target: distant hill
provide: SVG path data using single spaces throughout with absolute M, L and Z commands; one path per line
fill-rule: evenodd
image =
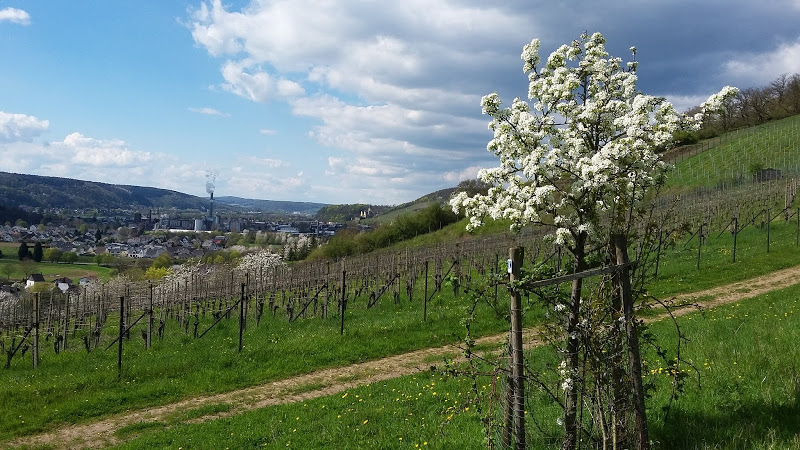
M 81 209 L 92 208 L 113 210 L 118 209 L 134 210 L 150 208 L 190 210 L 206 210 L 209 206 L 209 199 L 160 188 L 112 184 L 64 178 L 0 172 L 0 205 L 9 209 L 13 208 L 15 216 L 20 214 L 16 209 L 21 205 L 32 207 L 64 209 Z M 325 204 L 316 203 L 260 200 L 223 196 L 215 199 L 218 211 L 233 210 L 257 210 L 263 212 L 315 214 Z
M 249 199 L 231 196 L 224 196 L 215 198 L 217 202 L 251 211 L 281 213 L 295 213 L 313 215 L 328 205 L 323 203 L 303 202 L 283 201 L 263 200 Z
M 109 209 L 165 208 L 192 209 L 205 209 L 209 203 L 206 199 L 170 190 L 148 187 L 111 184 L 64 178 L 0 172 L 0 204 L 16 207 L 23 205 L 32 207 L 78 209 L 90 208 Z
M 14 225 L 17 220 L 23 220 L 28 224 L 36 224 L 40 222 L 42 218 L 42 215 L 29 212 L 23 210 L 12 206 L 8 206 L 0 204 L 0 224 L 7 224 Z

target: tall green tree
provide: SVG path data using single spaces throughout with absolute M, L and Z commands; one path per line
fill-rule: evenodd
M 44 259 L 45 259 L 51 262 L 56 263 L 60 261 L 62 253 L 58 248 L 52 247 L 44 251 Z
M 61 261 L 68 264 L 72 264 L 76 262 L 78 259 L 78 255 L 74 252 L 65 252 L 61 257 Z
M 28 247 L 26 242 L 24 240 L 20 245 L 18 251 L 18 259 L 21 261 L 27 258 L 31 258 L 29 247 Z
M 32 257 L 35 262 L 41 262 L 43 258 L 43 250 L 42 246 L 40 242 L 36 242 L 36 243 L 33 250 Z

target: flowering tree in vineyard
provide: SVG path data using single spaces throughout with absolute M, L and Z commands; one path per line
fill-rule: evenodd
M 528 97 L 532 104 L 518 98 L 504 109 L 496 92 L 482 97 L 482 111 L 493 119 L 488 127 L 495 133 L 487 148 L 500 159 L 500 166 L 481 170 L 477 178 L 490 186 L 487 193 L 470 196 L 462 192 L 451 200 L 452 210 L 466 212 L 470 229 L 481 226 L 485 217 L 510 220 L 513 230 L 528 225 L 541 225 L 550 230 L 548 237 L 568 249 L 574 259 L 574 270 L 579 273 L 587 268 L 587 253 L 589 249 L 606 247 L 627 258 L 627 239 L 632 233 L 632 225 L 641 220 L 644 202 L 664 182 L 668 166 L 659 159 L 656 150 L 666 148 L 671 142 L 673 133 L 682 127 L 697 128 L 704 116 L 720 110 L 725 100 L 736 94 L 736 88 L 727 87 L 703 104 L 701 113 L 693 117 L 680 116 L 666 99 L 641 94 L 636 88 L 636 49 L 632 47 L 633 61 L 623 64 L 622 58 L 610 57 L 605 48 L 605 39 L 599 32 L 558 48 L 541 64 L 538 38 L 525 46 L 521 56 L 529 80 Z M 579 437 L 578 409 L 579 389 L 577 381 L 581 364 L 581 336 L 594 334 L 588 327 L 609 325 L 587 323 L 582 307 L 582 279 L 575 279 L 568 303 L 556 306 L 565 315 L 563 377 L 561 385 L 564 390 L 564 449 L 575 448 Z M 632 305 L 627 305 L 621 316 L 626 324 L 629 367 L 628 379 L 635 414 L 639 449 L 648 445 L 644 414 L 644 399 L 641 381 L 637 338 Z M 620 297 L 619 289 L 610 295 Z

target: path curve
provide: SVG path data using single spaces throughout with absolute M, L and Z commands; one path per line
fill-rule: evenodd
M 415 373 L 429 368 L 431 361 L 441 360 L 445 356 L 457 358 L 463 355 L 458 343 L 439 347 L 424 349 L 348 366 L 327 369 L 251 387 L 219 394 L 192 398 L 143 410 L 132 411 L 90 422 L 60 428 L 41 434 L 19 438 L 3 445 L 13 446 L 28 445 L 46 445 L 58 448 L 95 448 L 111 446 L 122 441 L 113 433 L 122 427 L 143 422 L 162 421 L 166 418 L 205 406 L 220 404 L 230 405 L 230 409 L 223 413 L 206 415 L 191 421 L 195 422 L 211 420 L 269 406 L 298 402 L 338 393 L 351 388 Z M 750 298 L 800 283 L 800 265 L 747 280 L 673 297 L 667 300 L 675 305 L 699 302 L 705 309 Z M 541 344 L 538 339 L 539 329 L 535 327 L 524 330 L 525 347 L 533 347 Z M 506 333 L 476 339 L 477 345 L 500 344 L 506 337 Z M 683 306 L 673 310 L 673 316 L 681 316 L 698 310 L 695 306 Z M 666 312 L 644 319 L 648 323 L 667 318 Z

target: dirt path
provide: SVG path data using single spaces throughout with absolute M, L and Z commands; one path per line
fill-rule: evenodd
M 399 377 L 428 369 L 431 363 L 439 361 L 445 356 L 458 357 L 462 353 L 456 344 L 441 347 L 425 349 L 349 366 L 322 370 L 309 374 L 215 395 L 194 398 L 145 410 L 133 411 L 92 422 L 60 428 L 43 434 L 21 438 L 3 445 L 47 445 L 59 448 L 94 447 L 104 447 L 121 442 L 113 433 L 122 427 L 143 422 L 153 422 L 180 423 L 177 417 L 202 407 L 224 404 L 228 410 L 224 413 L 205 415 L 191 421 L 206 421 L 269 406 L 302 401 L 334 394 L 361 385 Z M 731 303 L 800 283 L 800 265 L 748 280 L 671 298 L 672 304 L 679 304 L 700 300 L 705 308 Z M 536 327 L 525 331 L 524 339 L 526 347 L 539 345 Z M 505 333 L 477 339 L 477 345 L 500 343 L 507 337 Z M 673 316 L 681 316 L 697 310 L 690 306 L 673 310 Z M 666 312 L 646 319 L 650 323 L 667 317 Z

